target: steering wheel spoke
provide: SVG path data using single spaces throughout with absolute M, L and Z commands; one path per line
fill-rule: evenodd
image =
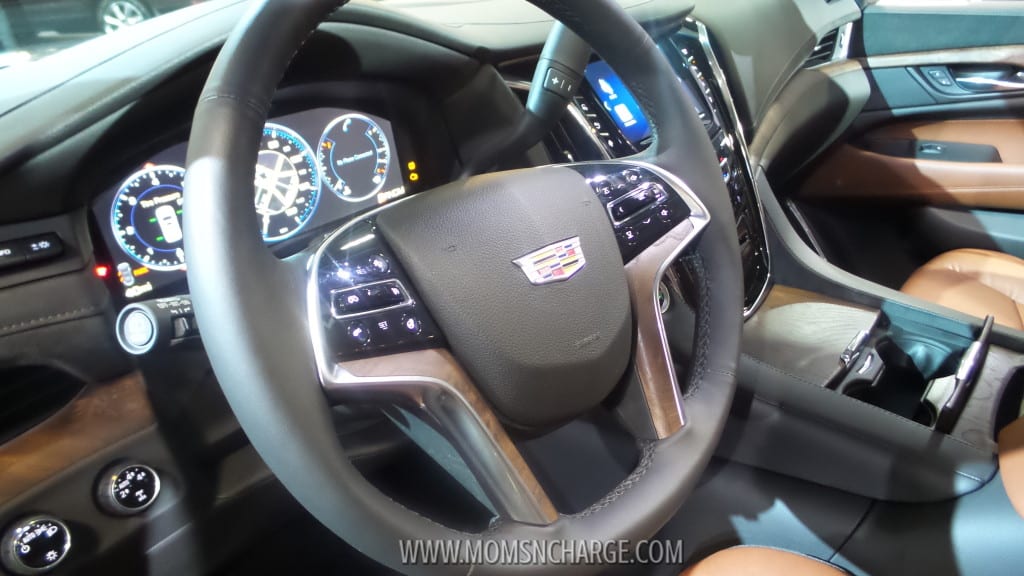
M 618 241 L 625 265 L 636 329 L 635 340 L 635 364 L 653 427 L 658 438 L 666 438 L 680 429 L 685 423 L 684 409 L 679 386 L 663 324 L 658 291 L 666 270 L 686 248 L 697 241 L 710 219 L 707 208 L 682 180 L 658 166 L 638 161 L 624 160 L 575 164 L 571 167 L 582 174 L 604 204 Z
M 471 471 L 499 517 L 531 525 L 546 525 L 557 521 L 558 514 L 545 492 L 491 408 L 454 357 L 446 349 L 430 349 L 343 362 L 334 366 L 322 382 L 329 400 L 336 403 L 386 403 L 403 408 L 415 414 L 451 443 Z
M 354 403 L 399 406 L 414 413 L 441 435 L 458 451 L 500 517 L 537 526 L 556 521 L 558 514 L 491 408 L 456 359 L 445 349 L 446 341 L 404 269 L 377 231 L 375 212 L 345 224 L 327 238 L 313 256 L 309 272 L 307 302 L 311 336 L 322 386 L 330 404 Z

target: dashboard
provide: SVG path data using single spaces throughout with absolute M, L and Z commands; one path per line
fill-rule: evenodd
M 0 72 L 9 88 L 0 100 L 0 181 L 8 192 L 0 219 L 0 257 L 5 245 L 48 246 L 46 253 L 25 255 L 0 274 L 0 307 L 5 345 L 0 360 L 18 368 L 6 371 L 5 405 L 20 418 L 0 425 L 0 437 L 9 438 L 32 428 L 10 451 L 24 447 L 24 473 L 6 475 L 0 505 L 4 527 L 27 514 L 43 512 L 66 520 L 76 543 L 63 571 L 142 572 L 192 559 L 215 566 L 265 529 L 280 531 L 281 519 L 264 497 L 273 486 L 224 404 L 198 341 L 134 359 L 125 355 L 111 321 L 119 310 L 189 293 L 184 272 L 190 249 L 181 243 L 181 186 L 191 112 L 223 35 L 243 17 L 246 3 L 216 0 L 131 29 L 131 45 L 98 41 L 86 58 L 60 52 L 40 62 L 46 74 L 11 67 Z M 521 109 L 504 88 L 505 71 L 521 62 L 527 78 L 550 26 L 549 19 L 521 17 L 516 25 L 492 3 L 464 3 L 449 11 L 463 21 L 457 25 L 425 23 L 408 15 L 444 3 L 417 3 L 392 14 L 388 3 L 358 1 L 335 14 L 297 57 L 274 102 L 254 166 L 251 216 L 261 225 L 268 248 L 281 256 L 295 253 L 343 222 L 386 202 L 443 184 L 460 173 L 457 156 L 512 120 Z M 732 100 L 695 22 L 658 38 L 706 125 L 733 195 L 748 281 L 747 309 L 754 310 L 769 273 L 763 225 Z M 628 157 L 649 143 L 649 125 L 606 65 L 595 60 L 568 115 L 549 139 L 550 162 Z M 160 472 L 163 486 L 156 504 L 144 515 L 112 515 L 99 508 L 97 483 L 136 462 Z M 716 36 L 727 49 L 741 37 L 799 43 L 807 38 L 756 25 L 750 13 L 719 5 L 728 17 L 706 18 L 716 32 L 743 26 L 742 34 Z M 780 51 L 720 50 L 719 55 L 735 71 L 735 53 L 753 57 L 758 81 L 735 93 L 741 98 L 774 83 L 763 78 L 782 69 L 763 65 L 763 57 Z M 655 0 L 634 3 L 652 23 L 683 22 L 686 2 Z M 359 318 L 373 331 L 383 319 L 427 339 L 436 333 L 427 314 L 411 326 L 404 307 L 391 318 Z M 330 128 L 366 136 L 367 147 L 346 153 L 336 138 L 323 138 Z M 345 446 L 359 446 L 364 422 L 346 416 Z M 184 494 L 210 496 L 212 511 L 196 511 Z M 192 524 L 206 539 L 196 555 L 186 534 Z M 743 106 L 750 127 L 757 123 L 759 107 Z M 141 368 L 146 378 L 123 376 Z
M 258 219 L 265 244 L 275 247 L 288 240 L 301 237 L 347 217 L 406 195 L 405 177 L 416 182 L 419 178 L 415 162 L 403 165 L 396 150 L 394 128 L 389 120 L 363 111 L 329 107 L 319 107 L 270 118 L 265 125 L 256 162 L 253 195 L 253 217 Z M 187 142 L 181 142 L 153 154 L 122 177 L 121 182 L 100 194 L 91 207 L 101 236 L 108 250 L 111 266 L 110 275 L 127 301 L 160 294 L 183 283 L 187 264 L 182 230 L 183 188 Z

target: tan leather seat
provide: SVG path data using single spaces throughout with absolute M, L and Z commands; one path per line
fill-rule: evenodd
M 998 458 L 1003 483 L 1007 494 L 1017 513 L 1024 517 L 1024 417 L 1007 426 L 1001 431 L 998 438 L 999 453 Z
M 770 548 L 747 546 L 737 546 L 716 553 L 685 570 L 680 576 L 844 576 L 848 573 L 824 561 L 794 553 Z
M 1002 253 L 976 249 L 960 249 L 940 255 L 915 272 L 902 287 L 903 292 L 974 316 L 983 317 L 990 314 L 994 316 L 997 323 L 1016 329 L 1024 329 L 1024 260 Z

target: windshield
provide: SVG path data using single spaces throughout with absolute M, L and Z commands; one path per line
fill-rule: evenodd
M 0 0 L 0 69 L 32 61 L 98 37 L 121 33 L 125 29 L 188 7 L 204 3 L 209 0 Z M 458 22 L 466 5 L 488 0 L 372 0 L 398 9 L 424 7 L 430 7 L 435 18 L 448 22 Z M 523 21 L 525 13 L 535 17 L 541 12 L 524 1 L 517 4 L 520 11 L 511 16 L 506 12 L 499 12 L 494 18 Z M 476 22 L 481 18 L 480 12 L 473 12 L 469 17 Z
M 204 0 L 0 0 L 0 69 L 34 60 L 96 37 L 107 34 L 115 34 L 126 28 L 147 20 L 199 3 Z

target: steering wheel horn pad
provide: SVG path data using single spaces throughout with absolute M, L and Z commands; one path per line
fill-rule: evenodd
M 264 247 L 252 206 L 253 159 L 277 82 L 309 34 L 339 4 L 334 0 L 256 0 L 220 51 L 197 106 L 189 145 L 184 232 L 189 258 L 188 277 L 197 318 L 213 369 L 230 405 L 255 449 L 294 497 L 333 532 L 370 557 L 401 572 L 420 574 L 594 574 L 603 567 L 584 564 L 479 566 L 402 563 L 399 541 L 414 539 L 524 541 L 581 540 L 603 542 L 649 538 L 665 525 L 694 487 L 714 451 L 732 401 L 742 325 L 742 273 L 731 205 L 713 150 L 669 63 L 648 35 L 614 0 L 529 0 L 572 28 L 619 73 L 651 121 L 655 141 L 642 161 L 672 175 L 674 187 L 695 196 L 706 210 L 700 222 L 689 218 L 624 266 L 601 203 L 586 206 L 586 182 L 566 168 L 544 168 L 487 176 L 427 192 L 377 212 L 381 229 L 449 338 L 457 357 L 439 349 L 341 362 L 317 347 L 317 318 L 297 295 L 309 294 L 316 254 L 280 262 Z M 371 397 L 426 409 L 438 428 L 450 430 L 471 469 L 498 499 L 499 520 L 484 534 L 464 534 L 410 511 L 372 486 L 346 457 L 335 433 L 330 403 Z M 638 438 L 641 456 L 637 470 L 610 495 L 579 515 L 558 514 L 502 426 L 547 426 L 569 418 L 604 398 L 627 369 L 631 351 L 656 434 Z M 655 300 L 656 281 L 684 247 L 698 294 L 695 346 L 686 381 L 677 381 Z M 491 345 L 463 341 L 456 331 L 487 305 L 490 290 L 507 299 L 494 309 L 531 318 L 531 303 L 561 319 L 584 319 L 559 336 L 551 355 L 539 354 L 542 367 L 531 367 L 520 334 L 501 334 L 502 317 L 475 319 Z M 539 248 L 578 235 L 588 264 L 565 282 L 534 287 L 512 261 Z M 515 397 L 523 378 L 535 377 L 554 390 L 522 388 L 535 405 L 526 410 Z M 468 259 L 462 264 L 444 260 L 435 250 L 443 244 Z M 475 259 L 501 270 L 492 276 L 467 272 Z M 436 277 L 453 271 L 469 275 L 460 282 Z M 444 291 L 480 288 L 481 294 L 448 295 Z M 495 213 L 475 222 L 488 202 Z M 585 389 L 582 373 L 595 388 Z
M 382 233 L 418 287 L 420 294 L 443 330 L 455 354 L 505 422 L 519 429 L 546 429 L 577 417 L 604 400 L 621 379 L 630 361 L 632 322 L 626 277 L 615 236 L 602 204 L 581 175 L 567 168 L 554 167 L 489 175 L 450 184 L 382 211 L 376 220 Z M 516 258 L 576 236 L 586 265 L 566 281 L 536 286 L 514 262 Z

